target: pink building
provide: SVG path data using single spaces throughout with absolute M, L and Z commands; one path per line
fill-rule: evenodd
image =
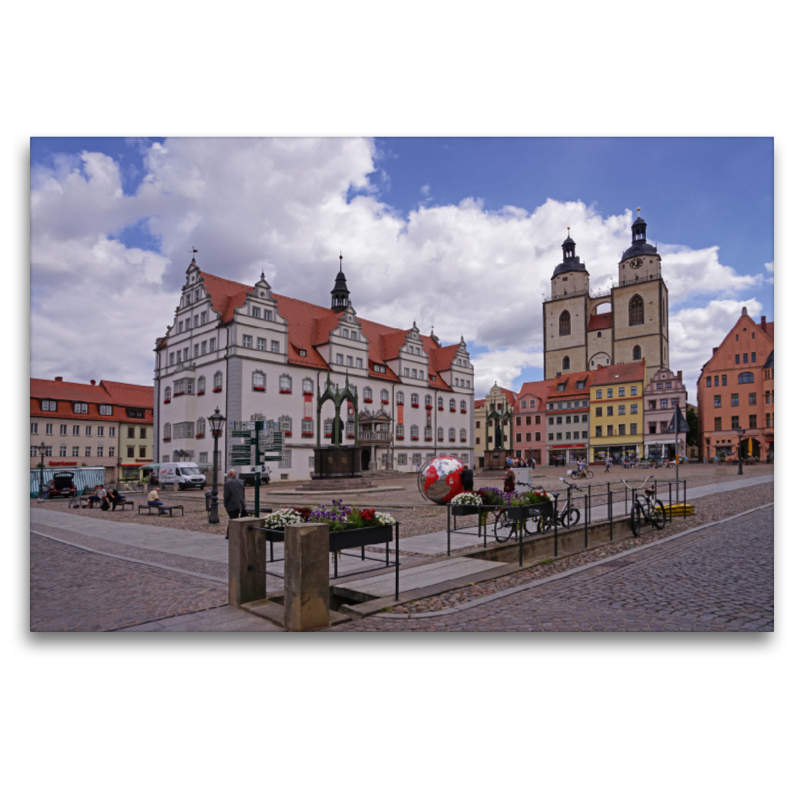
M 676 375 L 666 367 L 657 371 L 644 390 L 644 455 L 648 458 L 663 458 L 674 459 L 676 438 L 674 433 L 667 432 L 674 415 L 674 407 L 678 405 L 685 420 L 687 412 L 687 390 L 682 381 L 682 371 L 678 371 Z M 686 433 L 678 433 L 678 454 L 686 457 Z

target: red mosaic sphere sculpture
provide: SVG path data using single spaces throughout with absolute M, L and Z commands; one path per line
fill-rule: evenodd
M 424 498 L 438 504 L 445 504 L 449 502 L 458 494 L 464 491 L 461 478 L 461 472 L 468 467 L 461 459 L 450 455 L 441 455 L 435 457 L 422 467 L 418 477 L 418 488 Z

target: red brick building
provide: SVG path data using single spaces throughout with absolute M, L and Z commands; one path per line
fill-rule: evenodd
M 700 450 L 700 456 L 705 462 L 717 456 L 737 458 L 737 447 L 741 436 L 743 457 L 753 456 L 763 459 L 774 454 L 774 322 L 768 322 L 762 315 L 760 323 L 756 323 L 743 307 L 741 316 L 719 346 L 713 348 L 712 358 L 703 366 L 697 386 Z

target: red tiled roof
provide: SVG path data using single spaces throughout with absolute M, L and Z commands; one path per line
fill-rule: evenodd
M 55 418 L 112 422 L 153 423 L 153 387 L 102 381 L 97 385 L 30 378 L 30 416 L 38 418 Z M 144 409 L 145 415 L 144 419 L 128 419 L 125 408 L 137 408 Z M 55 400 L 57 404 L 57 411 L 43 411 L 40 404 L 43 399 Z M 71 405 L 76 402 L 86 403 L 88 407 L 88 414 L 76 414 Z M 111 416 L 99 414 L 99 405 L 112 405 L 113 409 Z
M 604 313 L 591 315 L 587 330 L 590 331 L 594 331 L 604 329 L 608 329 L 613 327 L 613 312 Z
M 474 408 L 477 409 L 482 408 L 484 407 L 486 402 L 485 397 L 484 399 L 476 400 L 474 402 Z
M 594 386 L 617 384 L 621 383 L 643 381 L 645 374 L 645 360 L 642 359 L 638 361 L 598 367 L 593 373 L 594 377 L 592 382 Z
M 573 373 L 557 378 L 552 379 L 551 385 L 548 394 L 548 398 L 572 396 L 588 394 L 594 378 L 596 374 L 595 372 L 582 372 L 578 373 Z M 577 383 L 582 380 L 586 380 L 586 385 L 581 389 L 577 389 Z M 564 384 L 565 380 L 567 384 L 564 391 L 558 391 L 558 384 Z
M 529 394 L 543 399 L 547 397 L 552 380 L 544 380 L 524 383 L 519 391 L 516 395 L 518 400 L 524 396 Z
M 154 402 L 154 387 L 107 381 L 101 381 L 100 385 L 104 387 L 111 398 L 113 403 L 134 408 L 149 408 L 152 410 Z
M 338 326 L 340 314 L 320 306 L 273 293 L 273 297 L 277 303 L 278 314 L 287 321 L 289 337 L 289 363 L 327 370 L 327 364 L 315 348 L 330 341 L 330 332 Z M 357 317 L 363 333 L 369 343 L 368 359 L 370 377 L 399 381 L 399 377 L 386 365 L 387 360 L 396 359 L 409 331 L 398 329 Z M 222 324 L 233 321 L 235 309 L 245 304 L 248 293 L 253 291 L 253 287 L 218 277 L 205 272 L 200 272 L 204 285 L 209 293 L 213 307 L 220 315 Z M 449 368 L 458 345 L 440 348 L 430 336 L 420 336 L 422 345 L 429 358 L 429 385 L 435 388 L 450 390 L 449 386 L 439 373 Z M 386 366 L 386 372 L 376 373 L 373 368 L 374 364 Z M 306 350 L 306 356 L 300 356 L 300 350 Z

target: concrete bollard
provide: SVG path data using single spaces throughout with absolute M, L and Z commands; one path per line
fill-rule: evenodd
M 266 596 L 266 575 L 262 572 L 248 570 L 248 564 L 260 570 L 266 569 L 266 554 L 267 544 L 263 533 L 247 530 L 251 526 L 263 526 L 263 520 L 245 518 L 228 521 L 229 547 L 228 559 L 229 585 L 229 604 L 239 608 L 246 603 L 258 600 L 263 600 Z
M 285 528 L 284 627 L 290 631 L 307 631 L 329 626 L 329 526 L 323 523 L 290 525 Z

